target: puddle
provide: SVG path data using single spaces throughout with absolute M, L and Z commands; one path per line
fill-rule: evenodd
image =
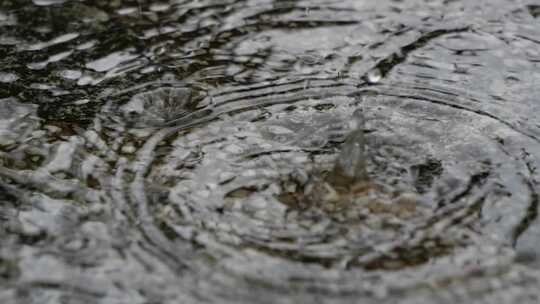
M 4 1 L 0 6 L 0 280 L 0 303 L 20 303 L 245 303 L 389 303 L 538 303 L 540 270 L 537 260 L 540 237 L 538 210 L 540 135 L 537 103 L 540 54 L 537 5 L 504 1 L 218 1 L 122 1 L 83 3 L 77 1 L 39 0 L 28 2 Z

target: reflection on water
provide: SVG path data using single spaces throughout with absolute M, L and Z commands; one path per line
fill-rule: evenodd
M 0 4 L 0 271 L 0 303 L 358 303 L 538 303 L 540 229 L 538 216 L 540 135 L 537 103 L 540 55 L 539 6 L 531 2 L 497 1 L 212 1 L 102 1 L 5 1 Z

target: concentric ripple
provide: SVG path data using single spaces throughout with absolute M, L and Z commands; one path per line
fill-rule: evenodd
M 538 217 L 540 136 L 537 98 L 540 55 L 537 5 L 510 1 L 162 1 L 126 1 L 92 3 L 76 1 L 33 1 L 34 5 L 9 2 L 0 4 L 0 273 L 0 303 L 530 303 L 538 303 L 540 226 Z

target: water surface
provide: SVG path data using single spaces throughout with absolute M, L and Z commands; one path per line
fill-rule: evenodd
M 0 5 L 0 303 L 367 303 L 538 303 L 540 276 L 539 179 L 537 168 L 540 161 L 539 73 L 540 53 L 540 6 L 533 1 L 358 1 L 354 0 L 274 1 L 136 1 L 4 0 Z M 346 141 L 361 128 L 366 169 L 361 176 L 379 187 L 374 200 L 358 194 L 340 204 L 328 205 L 319 192 L 337 164 L 351 164 L 347 156 L 357 150 Z

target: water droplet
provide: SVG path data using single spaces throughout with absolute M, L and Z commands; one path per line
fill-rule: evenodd
M 375 68 L 368 72 L 366 76 L 367 81 L 371 84 L 375 84 L 379 82 L 382 78 L 382 75 L 379 69 Z

